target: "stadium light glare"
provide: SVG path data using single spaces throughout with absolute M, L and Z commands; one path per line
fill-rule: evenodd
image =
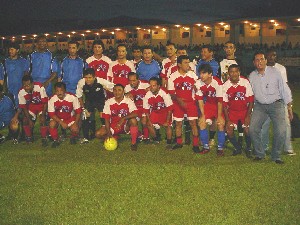
M 162 31 L 166 31 L 166 28 L 162 28 Z
M 106 32 L 108 30 L 102 29 L 102 32 Z
M 119 28 L 114 29 L 117 31 L 118 31 L 122 30 Z
M 178 28 L 181 26 L 177 24 L 177 25 L 174 26 Z
M 60 35 L 64 34 L 62 32 L 58 32 L 59 36 Z
M 276 21 L 274 20 L 268 20 L 272 23 L 274 23 Z
M 222 26 L 224 25 L 224 22 L 222 22 L 218 23 Z
M 298 18 L 297 21 L 300 22 L 300 18 Z
M 92 32 L 90 30 L 86 30 L 87 34 L 88 33 Z
M 27 37 L 23 35 L 22 38 L 26 38 Z
M 73 31 L 70 33 L 74 34 L 77 32 Z
M 200 24 L 195 24 L 200 27 L 202 25 Z
M 34 39 L 37 35 L 35 34 L 33 35 Z
M 142 28 L 138 27 L 135 29 L 139 30 Z

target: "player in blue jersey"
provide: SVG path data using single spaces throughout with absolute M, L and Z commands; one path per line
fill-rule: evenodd
M 58 80 L 59 82 L 63 81 L 66 85 L 66 91 L 72 93 L 72 94 L 76 94 L 76 90 L 78 82 L 83 76 L 83 70 L 88 67 L 87 66 L 83 59 L 79 57 L 77 53 L 79 49 L 79 43 L 76 41 L 70 41 L 68 44 L 68 49 L 69 55 L 64 58 L 61 64 L 61 72 L 58 76 Z
M 199 61 L 196 66 L 196 71 L 199 78 L 199 74 L 198 71 L 200 66 L 204 64 L 209 64 L 211 67 L 213 71 L 212 75 L 217 77 L 220 78 L 220 75 L 218 74 L 219 70 L 219 64 L 213 57 L 214 52 L 212 46 L 208 45 L 204 45 L 201 50 L 201 58 Z
M 57 60 L 53 57 L 52 53 L 47 49 L 47 43 L 46 36 L 42 35 L 37 37 L 37 50 L 32 53 L 29 57 L 30 63 L 30 72 L 34 82 L 38 82 L 42 83 L 46 90 L 48 96 L 52 96 L 52 82 L 57 76 L 58 69 L 59 65 Z
M 161 67 L 158 62 L 153 59 L 153 51 L 151 47 L 149 46 L 145 46 L 147 47 L 144 47 L 142 52 L 143 54 L 143 59 L 137 66 L 137 73 L 139 76 L 139 78 L 140 80 L 148 82 L 152 77 L 159 77 L 161 71 Z
M 17 106 L 18 108 L 18 93 L 19 91 L 22 87 L 22 77 L 27 74 L 28 74 L 29 70 L 29 63 L 26 59 L 19 56 L 19 48 L 20 50 L 19 44 L 13 43 L 12 42 L 9 46 L 9 57 L 5 59 L 4 64 L 4 77 L 0 77 L 1 82 L 0 83 L 3 83 L 3 80 L 5 76 L 8 93 L 8 94 L 12 96 L 14 100 L 16 108 Z
M 15 114 L 15 109 L 13 101 L 8 97 L 4 95 L 3 90 L 3 86 L 4 85 L 0 84 L 0 130 L 4 129 L 4 128 L 9 126 L 13 117 Z M 5 136 L 1 134 L 0 135 L 0 143 L 3 143 L 5 140 Z

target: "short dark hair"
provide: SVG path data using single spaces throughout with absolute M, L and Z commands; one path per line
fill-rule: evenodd
M 269 48 L 266 52 L 266 54 L 268 54 L 274 52 L 276 53 L 277 52 L 275 48 L 273 47 Z
M 125 44 L 118 44 L 117 46 L 117 50 L 119 47 L 125 47 L 127 51 L 127 48 Z
M 76 44 L 77 48 L 79 48 L 79 43 L 78 42 L 74 40 L 70 40 L 68 43 L 68 45 L 72 44 Z
M 202 64 L 198 69 L 197 73 L 198 71 L 199 75 L 201 72 L 204 73 L 212 74 L 213 71 L 211 66 L 208 64 Z
M 83 72 L 83 77 L 85 77 L 87 75 L 93 75 L 91 76 L 95 77 L 95 70 L 92 68 L 86 68 Z
M 20 49 L 20 45 L 19 44 L 15 42 L 11 42 L 8 46 L 8 48 L 13 48 L 17 50 L 19 50 Z
M 148 45 L 147 46 L 143 46 L 142 51 L 142 52 L 146 49 L 150 49 L 153 54 L 153 50 L 152 46 Z
M 134 72 L 130 72 L 128 75 L 128 79 L 130 75 L 131 76 L 136 76 L 137 79 L 139 79 L 139 75 L 138 74 Z
M 138 45 L 133 45 L 132 47 L 132 51 L 137 50 L 141 50 L 142 48 Z
M 181 55 L 177 57 L 177 64 L 181 64 L 183 60 L 188 59 L 189 61 L 189 56 L 185 55 Z
M 234 42 L 231 41 L 227 41 L 227 43 L 226 41 L 224 45 L 229 44 L 233 44 L 234 46 L 235 47 L 236 47 Z
M 209 45 L 203 45 L 201 49 L 206 48 L 207 48 L 209 52 L 213 52 L 214 50 L 212 46 L 208 44 Z
M 256 55 L 263 54 L 265 57 L 265 52 L 261 50 L 259 50 L 255 52 L 253 56 L 253 62 L 255 59 Z
M 228 67 L 228 71 L 233 68 L 237 68 L 240 72 L 241 71 L 240 66 L 237 64 L 232 64 Z
M 151 77 L 149 80 L 149 84 L 151 80 L 152 81 L 156 81 L 158 85 L 162 86 L 161 85 L 162 83 L 161 78 L 157 77 Z
M 47 40 L 47 37 L 46 36 L 42 34 L 43 35 L 38 35 L 36 39 L 36 41 L 40 41 L 38 40 L 43 39 Z
M 166 46 L 170 46 L 173 45 L 176 49 L 176 47 L 175 43 L 169 42 L 167 42 Z
M 114 89 L 116 87 L 121 87 L 124 91 L 125 88 L 122 84 L 118 83 L 114 85 Z
M 65 91 L 66 89 L 66 84 L 63 82 L 57 82 L 54 86 L 55 90 L 57 88 L 64 88 Z
M 186 50 L 187 51 L 186 47 L 181 45 L 179 46 L 178 46 L 177 50 Z
M 103 50 L 105 49 L 104 42 L 103 44 L 102 40 L 94 40 L 92 44 L 92 49 L 94 46 L 95 45 L 101 45 Z
M 22 82 L 29 81 L 30 81 L 31 84 L 33 82 L 33 80 L 32 76 L 28 75 L 24 75 L 22 78 Z

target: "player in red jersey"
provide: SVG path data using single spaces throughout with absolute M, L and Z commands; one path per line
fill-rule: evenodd
M 174 104 L 173 118 L 176 123 L 176 145 L 174 145 L 172 149 L 177 149 L 183 147 L 182 142 L 182 121 L 184 120 L 184 116 L 186 116 L 192 129 L 193 137 L 193 150 L 195 153 L 199 153 L 199 140 L 197 126 L 198 112 L 195 98 L 194 87 L 198 78 L 194 72 L 190 71 L 190 67 L 189 65 L 190 61 L 188 55 L 182 55 L 177 58 L 178 71 L 174 72 L 168 81 L 168 90 L 172 97 Z
M 234 130 L 237 126 L 240 121 L 244 129 L 246 145 L 246 156 L 251 158 L 251 144 L 249 132 L 250 117 L 252 111 L 254 98 L 252 88 L 248 80 L 240 76 L 240 67 L 236 64 L 231 64 L 228 69 L 229 80 L 226 81 L 223 85 L 223 89 L 224 113 L 226 121 L 226 129 L 228 137 L 235 149 L 233 153 L 234 156 L 242 153 L 242 148 L 241 143 L 237 142 L 236 138 L 234 134 Z
M 96 77 L 102 78 L 108 80 L 107 74 L 109 69 L 109 64 L 112 62 L 111 59 L 104 55 L 103 54 L 104 49 L 104 45 L 102 41 L 100 40 L 95 40 L 92 45 L 94 55 L 86 59 L 86 61 L 88 65 L 88 67 L 93 68 L 95 71 Z
M 149 88 L 149 83 L 143 82 L 139 80 L 139 75 L 133 72 L 130 72 L 128 75 L 129 84 L 125 86 L 125 93 L 126 97 L 128 97 L 132 100 L 133 100 L 137 108 L 138 118 L 140 119 L 142 126 L 143 131 L 143 135 L 138 138 L 142 141 L 148 142 L 149 138 L 149 133 L 146 122 L 146 118 L 144 117 L 143 116 L 144 112 L 143 105 L 143 100 Z
M 131 150 L 136 151 L 137 149 L 137 142 L 136 144 L 138 133 L 138 125 L 136 117 L 137 117 L 137 109 L 134 103 L 131 99 L 124 96 L 124 86 L 120 84 L 116 84 L 113 89 L 113 93 L 114 97 L 110 98 L 111 99 L 106 100 L 103 111 L 102 116 L 105 120 L 105 125 L 96 131 L 96 137 L 100 139 L 104 139 L 113 136 L 111 135 L 116 135 L 124 133 L 130 133 L 131 137 Z
M 75 144 L 78 137 L 79 131 L 79 124 L 82 108 L 81 110 L 80 104 L 78 99 L 75 95 L 66 92 L 66 87 L 65 83 L 61 82 L 57 82 L 55 85 L 55 93 L 48 102 L 48 112 L 51 119 L 49 125 L 49 132 L 53 140 L 52 147 L 55 148 L 59 146 L 58 137 L 58 133 L 57 128 L 59 125 L 64 129 L 70 128 L 71 133 L 70 144 Z
M 117 60 L 112 62 L 109 67 L 108 76 L 110 81 L 111 81 L 115 84 L 120 84 L 124 86 L 125 87 L 128 83 L 128 74 L 131 72 L 136 72 L 134 66 L 132 62 L 127 60 L 126 55 L 127 57 L 127 53 L 126 46 L 123 44 L 119 44 L 117 48 Z
M 19 101 L 19 105 L 20 111 L 19 109 L 11 121 L 17 121 L 20 113 L 22 112 L 23 116 L 23 127 L 25 134 L 27 143 L 31 143 L 33 141 L 32 136 L 34 125 L 37 118 L 39 119 L 41 136 L 42 138 L 42 145 L 43 147 L 47 146 L 47 141 L 46 136 L 47 138 L 48 129 L 46 125 L 46 118 L 48 95 L 47 97 L 46 91 L 42 83 L 37 82 L 33 82 L 32 76 L 26 75 L 22 79 L 22 89 L 20 89 L 18 96 Z
M 220 80 L 216 77 L 212 75 L 212 67 L 208 64 L 204 64 L 199 67 L 198 72 L 200 74 L 200 78 L 195 85 L 197 90 L 196 97 L 198 101 L 201 114 L 199 120 L 200 134 L 200 138 L 203 144 L 203 148 L 200 154 L 204 154 L 209 152 L 209 141 L 208 132 L 206 128 L 207 124 L 211 125 L 216 122 L 218 129 L 218 145 L 217 156 L 223 156 L 224 154 L 225 133 L 224 129 L 225 123 L 223 116 L 223 108 L 222 101 L 223 103 L 222 92 L 222 84 Z
M 166 51 L 168 58 L 165 58 L 162 62 L 162 71 L 160 75 L 162 79 L 162 87 L 167 87 L 167 77 L 169 68 L 173 65 L 176 66 L 177 55 L 176 54 L 177 50 L 174 43 L 169 42 L 166 46 Z
M 170 95 L 165 91 L 161 89 L 161 78 L 153 77 L 149 79 L 150 85 L 150 90 L 146 94 L 143 100 L 143 107 L 145 111 L 145 116 L 143 116 L 147 118 L 147 123 L 150 135 L 152 136 L 154 141 L 157 142 L 160 140 L 156 133 L 154 126 L 163 126 L 166 128 L 167 144 L 167 148 L 171 148 L 172 138 L 172 126 L 171 128 L 172 120 L 172 111 L 173 103 Z

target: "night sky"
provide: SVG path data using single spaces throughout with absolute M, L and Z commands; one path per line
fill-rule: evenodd
M 176 23 L 198 23 L 204 21 L 233 19 L 238 18 L 246 18 L 288 16 L 300 16 L 300 4 L 298 0 L 287 0 L 281 1 L 273 0 L 253 0 L 249 1 L 243 0 L 232 0 L 228 1 L 224 0 L 172 0 L 168 1 L 156 0 L 105 0 L 88 0 L 90 1 L 76 0 L 67 1 L 59 0 L 17 0 L 11 1 L 5 0 L 1 0 L 0 9 L 0 34 L 5 35 L 5 29 L 12 27 L 17 31 L 19 27 L 22 27 L 22 23 L 29 23 L 33 20 L 55 20 L 59 19 L 84 20 L 101 20 L 108 19 L 120 16 L 129 16 L 137 18 L 144 18 L 164 20 Z

